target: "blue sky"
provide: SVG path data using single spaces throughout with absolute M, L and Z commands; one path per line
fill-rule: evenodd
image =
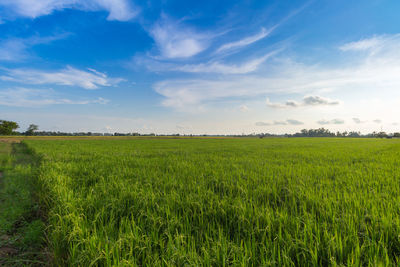
M 398 18 L 400 2 L 396 0 L 336 1 L 321 0 L 309 1 L 171 1 L 95 0 L 0 0 L 0 118 L 19 122 L 23 131 L 31 123 L 38 124 L 42 130 L 69 131 L 210 134 L 231 134 L 268 132 L 273 133 L 295 132 L 305 128 L 325 127 L 332 130 L 369 132 L 383 130 L 389 132 L 400 131 L 400 22 Z

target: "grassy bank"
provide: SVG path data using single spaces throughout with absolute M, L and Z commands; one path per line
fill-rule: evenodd
M 44 157 L 38 178 L 42 188 L 46 188 L 40 196 L 42 203 L 48 207 L 49 245 L 57 264 L 73 266 L 124 266 L 228 266 L 338 266 L 398 266 L 400 251 L 400 144 L 400 140 L 299 138 L 295 139 L 160 139 L 58 140 L 26 140 L 27 144 Z
M 24 144 L 0 142 L 0 171 L 1 175 L 0 180 L 0 266 L 43 266 L 47 261 L 44 251 L 44 224 L 41 218 L 42 217 L 35 197 L 35 181 L 34 172 L 37 162 L 35 158 Z

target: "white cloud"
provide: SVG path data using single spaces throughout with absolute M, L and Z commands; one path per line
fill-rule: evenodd
M 395 34 L 393 35 L 384 35 L 374 36 L 370 38 L 363 39 L 358 41 L 347 43 L 339 47 L 342 51 L 375 51 L 386 48 L 394 43 L 397 43 L 400 37 L 400 34 Z
M 200 73 L 210 73 L 233 74 L 244 74 L 249 73 L 254 71 L 263 63 L 268 59 L 277 53 L 279 51 L 274 51 L 263 56 L 246 62 L 240 65 L 230 65 L 221 63 L 217 61 L 213 62 L 209 62 L 204 64 L 188 64 L 171 69 L 173 70 L 178 70 L 183 72 Z
M 56 105 L 61 104 L 76 105 L 99 104 L 106 104 L 110 101 L 100 97 L 96 99 L 92 100 L 73 100 L 66 98 L 58 97 L 53 90 L 34 89 L 22 88 L 15 88 L 13 89 L 0 90 L 0 106 L 25 107 L 40 107 L 48 105 Z
M 239 108 L 240 111 L 243 112 L 248 112 L 249 111 L 249 107 L 246 105 L 241 105 Z
M 287 125 L 287 122 L 285 121 L 275 121 L 274 120 L 273 125 Z
M 255 125 L 258 126 L 270 126 L 274 125 L 275 126 L 292 125 L 296 126 L 297 125 L 303 125 L 304 123 L 300 121 L 292 119 L 288 119 L 284 121 L 265 122 L 256 122 Z
M 334 125 L 343 124 L 346 122 L 344 120 L 340 119 L 334 119 L 330 120 L 323 120 L 317 121 L 318 124 L 323 125 L 336 124 Z
M 358 118 L 354 118 L 352 119 L 354 123 L 359 124 L 365 123 L 367 121 L 362 121 L 362 120 Z
M 3 6 L 13 13 L 18 16 L 34 18 L 50 14 L 57 10 L 70 9 L 76 9 L 86 11 L 107 11 L 109 14 L 107 18 L 109 20 L 113 20 L 126 21 L 131 19 L 136 16 L 138 12 L 128 0 L 0 0 L 0 6 Z
M 123 80 L 119 78 L 108 78 L 106 74 L 98 72 L 92 69 L 85 71 L 79 70 L 69 66 L 65 67 L 67 68 L 57 71 L 46 71 L 30 69 L 5 69 L 6 75 L 0 76 L 0 80 L 6 81 L 10 81 L 27 84 L 52 84 L 72 86 L 76 86 L 81 87 L 87 89 L 96 89 L 100 86 L 111 86 L 117 84 Z
M 30 56 L 27 50 L 31 47 L 35 45 L 42 44 L 46 44 L 58 40 L 65 38 L 70 35 L 67 33 L 64 34 L 60 34 L 52 36 L 43 37 L 37 36 L 33 36 L 25 39 L 21 38 L 12 38 L 8 39 L 0 40 L 0 61 L 20 61 Z
M 382 120 L 378 119 L 374 119 L 376 120 L 373 120 L 373 122 L 378 124 L 382 123 Z
M 168 72 L 175 71 L 191 73 L 203 73 L 226 74 L 244 74 L 256 71 L 259 67 L 262 64 L 275 55 L 281 51 L 281 49 L 279 49 L 266 54 L 258 58 L 255 58 L 240 64 L 229 64 L 220 62 L 216 60 L 198 64 L 183 64 L 159 61 L 157 60 L 144 58 L 139 56 L 134 58 L 135 64 L 142 64 L 146 66 L 150 71 L 157 72 Z
M 244 47 L 256 42 L 268 36 L 275 28 L 276 27 L 270 28 L 272 29 L 267 30 L 264 28 L 262 28 L 260 32 L 254 35 L 250 36 L 247 37 L 237 41 L 229 43 L 223 45 L 217 49 L 217 52 L 221 52 L 238 48 Z
M 255 125 L 258 126 L 270 126 L 271 124 L 267 122 L 256 122 Z
M 303 125 L 304 123 L 300 121 L 292 119 L 289 119 L 285 121 L 290 125 Z
M 300 102 L 293 100 L 289 100 L 284 103 L 273 103 L 267 98 L 266 102 L 267 106 L 274 108 L 281 108 L 296 107 L 317 106 L 326 106 L 339 105 L 341 101 L 333 100 L 319 96 L 305 96 L 301 102 Z
M 163 105 L 180 109 L 193 105 L 215 100 L 244 97 L 256 97 L 270 93 L 301 93 L 309 90 L 318 89 L 332 80 L 329 79 L 318 84 L 313 78 L 312 73 L 306 74 L 310 77 L 303 76 L 301 77 L 296 73 L 287 75 L 289 77 L 279 77 L 275 78 L 271 77 L 247 76 L 230 77 L 229 79 L 217 79 L 203 80 L 199 79 L 189 80 L 168 80 L 156 83 L 153 88 L 166 99 L 162 102 Z M 299 103 L 293 103 L 294 106 Z
M 26 57 L 27 57 L 27 55 L 26 48 L 27 48 L 26 44 L 22 41 L 18 39 L 10 39 L 8 40 L 2 41 L 0 44 L 0 61 L 19 61 Z
M 312 95 L 326 88 L 330 88 L 332 94 L 336 91 L 367 90 L 397 90 L 400 86 L 400 38 L 395 35 L 379 37 L 385 39 L 383 48 L 365 56 L 355 59 L 347 66 L 340 66 L 336 68 L 297 63 L 290 60 L 284 60 L 274 59 L 269 67 L 269 71 L 261 75 L 253 75 L 222 77 L 215 79 L 195 79 L 165 80 L 154 84 L 154 90 L 164 97 L 162 105 L 183 110 L 198 105 L 214 101 L 240 97 L 259 98 L 271 93 L 300 93 Z M 302 101 L 300 105 L 318 105 L 327 104 L 336 105 L 338 101 L 313 97 Z M 295 100 L 284 106 L 295 106 L 300 104 Z M 356 51 L 350 50 L 346 53 L 359 53 Z
M 380 38 L 375 37 L 367 39 L 366 39 L 354 42 L 351 42 L 344 45 L 339 48 L 343 51 L 352 51 L 350 50 L 359 51 L 368 50 L 374 48 L 375 48 L 381 45 L 382 41 Z
M 230 80 L 222 79 L 224 80 L 168 80 L 156 83 L 153 88 L 165 98 L 162 103 L 165 106 L 181 109 L 185 109 L 194 105 L 213 100 L 231 97 L 239 97 L 251 95 L 256 95 L 264 92 L 265 88 L 260 81 L 260 79 L 251 77 L 244 77 L 240 79 L 235 77 Z M 249 90 L 250 87 L 253 90 Z
M 203 51 L 208 47 L 211 36 L 197 33 L 194 29 L 187 27 L 178 21 L 173 21 L 164 15 L 151 29 L 150 34 L 154 40 L 160 52 L 162 57 L 170 59 L 175 58 L 186 58 L 191 57 Z
M 303 98 L 303 105 L 307 106 L 311 106 L 328 105 L 336 105 L 340 104 L 340 102 L 336 100 L 331 100 L 331 99 L 318 96 L 307 96 Z

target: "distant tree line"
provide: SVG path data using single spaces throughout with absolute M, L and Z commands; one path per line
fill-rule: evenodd
M 325 128 L 313 129 L 304 129 L 297 133 L 293 134 L 280 134 L 258 133 L 235 135 L 209 135 L 205 134 L 197 135 L 182 135 L 178 133 L 174 134 L 157 134 L 153 133 L 147 134 L 142 134 L 137 132 L 127 133 L 105 133 L 83 132 L 76 132 L 44 131 L 39 131 L 39 126 L 31 123 L 25 132 L 20 132 L 16 131 L 19 127 L 18 123 L 12 121 L 0 120 L 0 135 L 14 135 L 37 136 L 184 136 L 188 137 L 201 136 L 228 137 L 257 137 L 261 138 L 270 137 L 285 137 L 289 138 L 296 137 L 340 137 L 363 138 L 400 138 L 400 132 L 387 134 L 386 132 L 374 132 L 367 134 L 362 134 L 359 132 L 352 131 L 348 132 L 332 132 Z
M 317 129 L 303 129 L 299 132 L 294 134 L 272 135 L 267 133 L 265 134 L 261 134 L 258 136 L 263 137 L 279 136 L 284 137 L 339 137 L 362 138 L 400 138 L 400 133 L 396 132 L 397 133 L 387 134 L 388 133 L 382 131 L 380 132 L 374 132 L 366 134 L 361 134 L 360 132 L 352 131 L 348 132 L 348 131 L 341 132 L 337 131 L 336 133 L 324 128 L 319 128 Z

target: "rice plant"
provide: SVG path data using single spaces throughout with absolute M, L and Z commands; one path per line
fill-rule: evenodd
M 25 143 L 41 157 L 41 164 L 37 173 L 37 183 L 41 185 L 39 195 L 40 203 L 47 208 L 49 245 L 56 265 L 83 266 L 326 266 L 397 266 L 400 262 L 400 140 L 315 138 L 279 139 L 139 139 L 109 139 L 101 140 L 29 140 Z

